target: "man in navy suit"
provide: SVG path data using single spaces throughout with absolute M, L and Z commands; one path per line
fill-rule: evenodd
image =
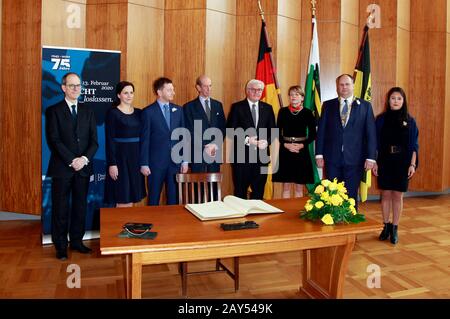
M 338 98 L 330 100 L 324 102 L 321 116 L 319 120 L 316 144 L 316 163 L 319 168 L 325 167 L 325 173 L 327 178 L 331 180 L 336 178 L 340 181 L 344 181 L 348 192 L 349 197 L 354 198 L 357 203 L 358 187 L 365 170 L 371 170 L 374 166 L 376 154 L 376 136 L 375 121 L 372 107 L 369 102 L 354 97 L 354 80 L 350 74 L 342 74 L 336 80 Z
M 233 161 L 232 165 L 234 186 L 234 195 L 241 198 L 247 199 L 247 191 L 249 186 L 251 186 L 251 199 L 263 199 L 264 189 L 267 179 L 267 167 L 270 161 L 269 153 L 269 149 L 272 139 L 271 130 L 276 127 L 274 113 L 271 105 L 260 100 L 264 89 L 264 82 L 252 78 L 246 85 L 246 99 L 232 104 L 228 118 L 227 127 L 234 129 L 233 136 L 229 136 L 234 139 Z
M 186 128 L 189 129 L 191 136 L 191 158 L 190 165 L 192 173 L 205 172 L 220 172 L 220 167 L 223 143 L 225 133 L 226 121 L 222 103 L 210 97 L 212 84 L 211 79 L 204 74 L 196 79 L 196 88 L 198 92 L 198 97 L 183 106 Z
M 141 118 L 142 125 L 140 149 L 140 157 L 141 173 L 148 177 L 148 201 L 149 205 L 159 205 L 162 188 L 165 182 L 166 187 L 167 201 L 168 206 L 177 204 L 176 174 L 180 171 L 185 174 L 189 168 L 187 162 L 183 162 L 180 169 L 180 162 L 172 157 L 172 149 L 180 140 L 171 140 L 172 132 L 178 128 L 184 128 L 184 118 L 183 111 L 181 107 L 172 103 L 175 93 L 171 79 L 160 77 L 153 84 L 153 90 L 157 96 L 157 100 L 142 111 Z
M 89 178 L 93 171 L 92 160 L 98 148 L 96 122 L 93 110 L 77 102 L 81 92 L 81 84 L 80 77 L 75 73 L 70 72 L 63 76 L 61 87 L 65 95 L 65 99 L 46 109 L 46 139 L 51 152 L 47 175 L 52 178 L 52 240 L 56 249 L 56 257 L 61 260 L 67 260 L 68 233 L 70 238 L 70 249 L 83 253 L 90 253 L 91 249 L 85 246 L 82 242 L 85 231 L 85 222 L 87 207 L 87 198 L 89 183 Z

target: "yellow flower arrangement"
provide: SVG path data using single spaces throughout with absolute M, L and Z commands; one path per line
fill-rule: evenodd
M 338 183 L 336 178 L 332 181 L 325 179 L 315 185 L 313 193 L 309 193 L 310 198 L 305 205 L 300 217 L 303 219 L 313 220 L 321 220 L 326 225 L 332 225 L 342 223 L 357 223 L 365 221 L 365 215 L 357 213 L 355 206 L 355 200 L 348 197 L 344 182 Z

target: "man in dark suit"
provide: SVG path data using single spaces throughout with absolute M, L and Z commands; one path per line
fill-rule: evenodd
M 184 128 L 184 118 L 183 111 L 181 107 L 172 103 L 175 93 L 171 79 L 160 77 L 153 84 L 153 90 L 157 96 L 157 100 L 142 111 L 141 118 L 142 125 L 140 149 L 140 157 L 141 173 L 148 177 L 148 201 L 149 205 L 159 205 L 162 188 L 165 182 L 166 187 L 167 201 L 167 205 L 174 205 L 178 202 L 177 197 L 176 174 L 180 171 L 185 174 L 189 168 L 187 162 L 183 162 L 180 170 L 180 161 L 172 157 L 172 149 L 179 141 L 171 138 L 173 132 L 178 128 Z
M 316 163 L 319 168 L 325 167 L 325 173 L 327 178 L 331 180 L 335 178 L 339 181 L 344 181 L 348 192 L 349 197 L 354 198 L 357 203 L 358 186 L 365 170 L 369 170 L 373 168 L 375 162 L 376 150 L 376 138 L 375 121 L 372 107 L 370 103 L 361 99 L 353 97 L 354 85 L 354 81 L 351 75 L 343 74 L 336 79 L 338 98 L 330 100 L 324 102 L 321 116 L 319 120 L 316 144 Z
M 271 130 L 276 128 L 274 112 L 271 105 L 264 102 L 260 101 L 264 87 L 264 82 L 252 78 L 246 85 L 246 99 L 232 104 L 228 118 L 227 127 L 234 130 L 226 132 L 234 142 L 232 164 L 235 196 L 246 199 L 248 187 L 251 186 L 251 199 L 263 199 L 264 189 L 267 178 L 267 167 L 270 161 L 269 152 L 269 146 L 271 143 L 272 134 Z
M 56 249 L 56 257 L 61 260 L 67 260 L 68 232 L 70 239 L 70 249 L 89 254 L 92 250 L 81 243 L 85 232 L 85 219 L 87 207 L 87 197 L 89 182 L 89 178 L 92 173 L 92 160 L 98 148 L 96 122 L 93 110 L 77 102 L 81 91 L 81 84 L 80 77 L 74 73 L 67 73 L 62 80 L 62 89 L 65 95 L 64 100 L 46 109 L 46 137 L 51 153 L 47 174 L 52 180 L 52 240 Z
M 222 103 L 210 97 L 212 84 L 210 79 L 205 74 L 196 79 L 196 88 L 198 92 L 198 97 L 183 106 L 186 128 L 190 131 L 191 137 L 191 172 L 195 173 L 204 172 L 220 172 L 220 165 L 222 157 L 223 140 L 225 136 L 225 132 L 226 122 Z

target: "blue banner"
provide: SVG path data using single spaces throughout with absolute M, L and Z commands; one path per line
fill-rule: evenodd
M 120 80 L 120 51 L 112 51 L 55 47 L 44 46 L 42 50 L 42 221 L 43 243 L 51 243 L 51 178 L 46 176 L 50 154 L 45 135 L 45 112 L 48 107 L 62 100 L 64 96 L 61 86 L 62 77 L 69 72 L 74 72 L 80 75 L 82 87 L 79 102 L 91 107 L 95 113 L 99 147 L 93 160 L 94 175 L 91 175 L 88 196 L 88 209 L 86 219 L 86 232 L 85 239 L 98 237 L 100 208 L 104 206 L 103 202 L 104 184 L 106 169 L 105 148 L 105 136 L 104 125 L 106 112 L 112 105 L 115 94 L 115 86 Z

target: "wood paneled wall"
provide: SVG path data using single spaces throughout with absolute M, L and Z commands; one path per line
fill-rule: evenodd
M 37 214 L 41 211 L 41 99 L 41 1 L 13 0 L 2 0 L 1 73 L 0 125 L 0 153 L 2 157 L 0 164 L 0 193 L 2 193 L 0 210 Z
M 134 102 L 136 107 L 142 108 L 146 106 L 155 99 L 152 87 L 152 82 L 156 78 L 164 73 L 164 52 L 162 49 L 164 45 L 164 0 L 147 1 L 141 0 L 141 4 L 134 0 L 128 4 L 127 55 L 127 59 L 126 63 L 127 73 L 122 76 L 123 79 L 127 79 L 134 84 L 136 89 Z
M 164 72 L 167 77 L 171 78 L 174 84 L 176 94 L 175 99 L 175 103 L 182 105 L 191 99 L 196 96 L 195 86 L 195 80 L 197 76 L 205 72 L 206 22 L 206 1 L 187 1 L 171 0 L 166 2 L 166 7 L 164 25 L 165 29 L 164 38 Z
M 446 54 L 446 83 L 445 110 L 445 118 L 444 141 L 444 154 L 443 158 L 444 168 L 443 173 L 444 182 L 442 188 L 445 189 L 450 187 L 450 92 L 450 29 L 450 0 L 447 0 L 447 16 L 446 41 L 447 45 Z
M 212 96 L 223 103 L 225 113 L 228 114 L 232 103 L 236 100 L 239 90 L 235 85 L 236 65 L 236 1 L 208 0 L 206 4 L 205 51 L 205 66 L 203 72 L 211 78 L 213 85 Z M 232 176 L 231 165 L 224 163 L 221 170 L 224 175 L 224 180 L 228 182 L 223 184 L 223 192 L 226 194 L 232 194 L 233 190 L 232 180 Z M 193 87 L 190 91 L 195 91 Z M 222 156 L 225 158 L 226 154 Z
M 0 55 L 2 63 L 0 101 L 0 148 L 3 159 L 0 163 L 0 209 L 28 213 L 40 213 L 41 198 L 40 155 L 40 45 L 55 45 L 118 50 L 122 51 L 121 78 L 134 82 L 136 89 L 135 106 L 144 107 L 155 99 L 151 86 L 156 77 L 164 75 L 173 79 L 176 91 L 175 103 L 182 104 L 196 96 L 194 81 L 198 75 L 205 73 L 213 80 L 213 96 L 223 102 L 227 114 L 232 102 L 245 98 L 244 85 L 255 73 L 261 23 L 256 1 L 242 0 L 55 0 L 28 1 L 0 0 L 2 6 L 1 31 L 2 51 Z M 365 7 L 373 2 L 381 7 L 381 29 L 370 29 L 373 104 L 376 115 L 382 111 L 386 92 L 391 86 L 402 86 L 408 94 L 410 111 L 418 122 L 420 131 L 420 169 L 411 183 L 410 190 L 441 191 L 450 187 L 450 15 L 449 0 L 435 0 L 432 5 L 426 0 L 320 0 L 317 5 L 317 13 L 321 66 L 322 101 L 335 97 L 335 77 L 343 72 L 352 73 L 367 13 Z M 286 90 L 290 85 L 298 83 L 304 86 L 311 39 L 311 9 L 309 0 L 262 0 L 266 22 L 284 102 L 288 103 Z M 80 28 L 67 28 L 67 5 L 80 5 L 81 21 Z M 225 193 L 232 193 L 231 169 L 227 163 L 224 167 L 225 179 Z M 17 112 L 17 105 L 27 105 L 27 112 Z M 22 94 L 15 94 L 19 86 Z
M 83 48 L 86 47 L 85 34 L 86 36 L 86 0 L 77 0 L 73 1 L 59 0 L 42 0 L 42 16 L 41 39 L 42 45 L 55 46 L 62 46 Z M 79 26 L 76 25 L 74 19 L 79 19 Z
M 444 141 L 444 132 L 450 128 L 445 126 L 446 118 L 446 95 L 450 94 L 446 90 L 446 62 L 449 45 L 447 41 L 447 0 L 439 0 L 433 1 L 433 5 L 426 1 L 420 0 L 411 0 L 411 39 L 411 52 L 410 83 L 409 91 L 410 103 L 410 110 L 419 124 L 420 166 L 417 176 L 412 180 L 411 188 L 421 190 L 440 190 L 449 185 L 444 185 L 444 154 L 449 154 L 443 149 L 449 146 L 448 141 Z
M 3 28 L 2 19 L 2 11 L 3 13 L 2 6 L 2 1 L 4 0 L 0 0 L 0 63 L 2 60 L 2 50 L 1 46 L 2 40 L 2 26 Z M 0 132 L 1 134 L 2 130 L 2 103 L 2 88 L 0 84 Z M 3 194 L 1 191 L 2 189 L 0 185 L 0 204 L 1 206 L 3 202 L 4 204 Z M 3 72 L 0 70 L 0 79 L 0 83 L 2 83 L 2 80 Z M 3 142 L 2 137 L 0 134 L 0 144 L 1 143 Z M 0 163 L 0 175 L 2 171 L 2 167 Z M 3 68 L 0 64 L 0 69 Z

